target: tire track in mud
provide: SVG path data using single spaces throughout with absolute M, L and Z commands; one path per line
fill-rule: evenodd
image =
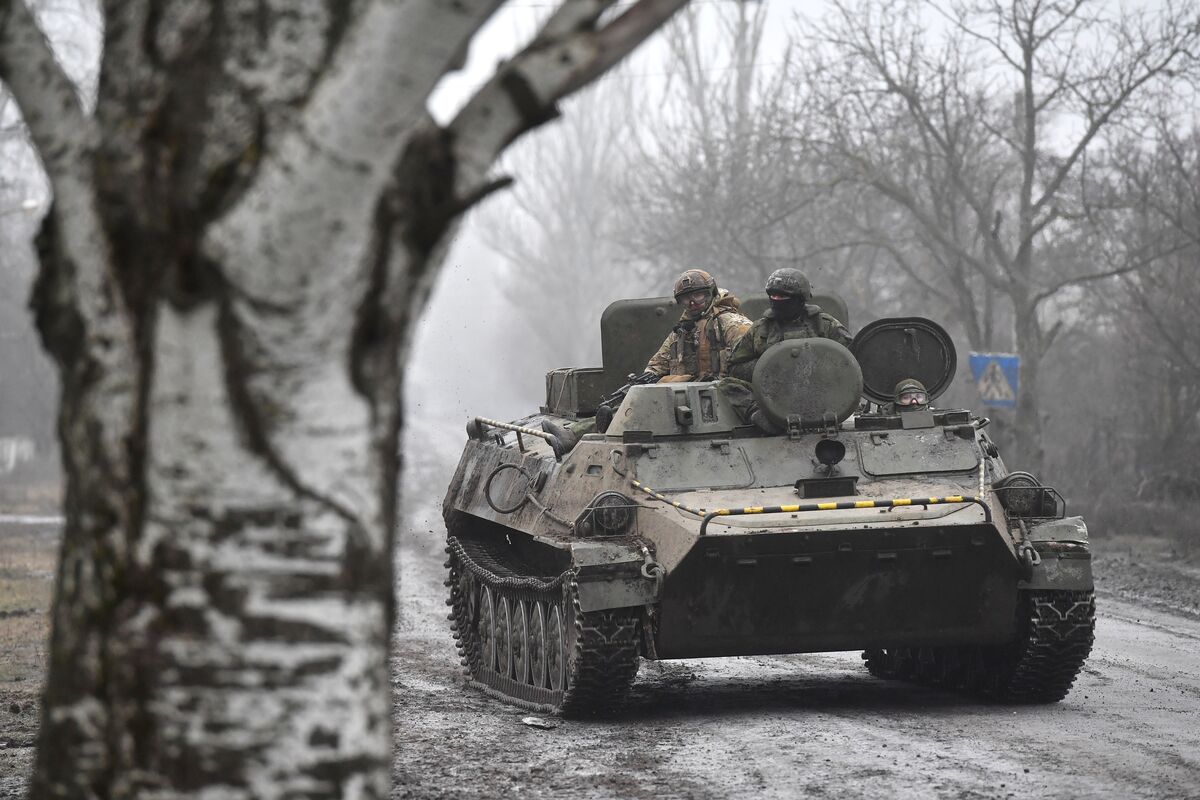
M 1104 539 L 1095 544 L 1093 568 L 1096 575 L 1098 595 L 1106 599 L 1117 599 L 1200 621 L 1200 568 L 1182 560 L 1169 549 L 1164 553 L 1136 549 L 1131 545 L 1123 546 L 1111 539 Z M 1164 547 L 1163 543 L 1157 543 L 1158 548 Z M 1142 543 L 1141 547 L 1153 546 Z
M 466 687 L 445 617 L 441 540 L 428 531 L 400 551 L 401 601 L 397 633 L 397 654 L 393 672 L 396 735 L 395 798 L 486 798 L 510 796 L 555 798 L 573 794 L 598 798 L 658 798 L 707 796 L 704 787 L 686 775 L 674 774 L 667 760 L 680 744 L 680 732 L 665 724 L 648 724 L 640 728 L 635 742 L 623 722 L 549 719 L 558 726 L 551 730 L 528 727 L 520 721 L 529 714 Z
M 1042 706 L 1001 706 L 938 689 L 875 679 L 866 673 L 858 652 L 643 663 L 628 713 L 615 721 L 557 720 L 553 731 L 522 726 L 526 713 L 466 688 L 445 620 L 440 526 L 427 525 L 406 539 L 402 552 L 401 616 L 398 628 L 396 798 L 500 797 L 649 798 L 788 797 L 1103 798 L 1200 797 L 1200 700 L 1200 622 L 1120 600 L 1102 587 L 1096 648 L 1071 694 L 1061 703 Z

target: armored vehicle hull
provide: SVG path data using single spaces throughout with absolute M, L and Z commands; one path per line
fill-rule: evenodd
M 897 413 L 789 415 L 787 432 L 772 436 L 744 423 L 716 383 L 678 383 L 632 387 L 607 431 L 584 436 L 569 452 L 540 426 L 546 420 L 566 425 L 574 418 L 549 402 L 540 414 L 511 424 L 477 418 L 444 504 L 452 627 L 470 680 L 491 693 L 528 708 L 575 714 L 609 712 L 621 705 L 642 660 L 861 650 L 870 673 L 970 689 L 1007 701 L 1053 702 L 1065 696 L 1090 650 L 1094 620 L 1090 552 L 1083 520 L 1065 517 L 1056 492 L 1005 468 L 980 419 L 964 411 L 926 411 L 916 419 Z

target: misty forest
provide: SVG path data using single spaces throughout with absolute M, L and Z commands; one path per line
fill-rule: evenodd
M 1185 797 L 1200 778 L 1200 740 L 1165 723 L 1141 759 L 1101 770 L 1063 755 L 1068 783 L 1037 783 L 1028 763 L 945 740 L 948 769 L 927 776 L 919 765 L 938 712 L 1000 750 L 1012 746 L 1003 722 L 918 687 L 896 700 L 825 661 L 835 678 L 781 677 L 794 661 L 643 669 L 632 693 L 643 709 L 630 721 L 520 723 L 525 715 L 466 687 L 445 617 L 441 504 L 465 444 L 468 418 L 522 419 L 545 404 L 549 369 L 601 366 L 600 314 L 617 299 L 668 296 L 681 271 L 701 268 L 739 298 L 761 293 L 768 274 L 788 266 L 845 300 L 851 334 L 882 317 L 929 317 L 949 331 L 958 355 L 956 378 L 935 405 L 984 415 L 1006 462 L 1051 484 L 1088 527 L 1096 547 L 1098 644 L 1069 701 L 1101 696 L 1106 598 L 1186 623 L 1193 657 L 1200 609 L 1200 8 L 1194 0 L 1122 3 L 1106 0 L 587 0 L 275 2 L 260 0 L 0 0 L 0 649 L 0 797 L 486 797 L 514 791 L 537 797 L 800 796 L 820 786 L 837 796 L 1003 796 L 1014 787 L 1061 796 L 1131 796 L 1131 787 Z M 761 718 L 717 741 L 705 715 L 774 714 L 777 701 L 810 728 L 808 742 L 789 752 Z M 1000 408 L 981 398 L 969 353 L 1018 355 L 1019 379 Z M 1130 709 L 1109 706 L 1102 758 L 1124 749 Z M 1035 735 L 1092 723 L 1032 711 Z M 1170 673 L 1181 696 L 1200 697 L 1195 667 Z M 890 713 L 904 718 L 907 739 L 870 721 Z M 773 696 L 744 686 L 772 675 Z M 734 755 L 744 737 L 757 755 Z

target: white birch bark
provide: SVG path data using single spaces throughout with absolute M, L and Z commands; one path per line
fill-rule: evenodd
M 448 130 L 438 129 L 424 112 L 426 98 L 500 0 L 380 0 L 299 5 L 249 0 L 114 0 L 108 3 L 103 74 L 95 121 L 85 118 L 22 1 L 0 0 L 0 75 L 22 108 L 55 190 L 55 205 L 43 237 L 39 325 L 65 379 L 61 421 L 69 496 L 42 733 L 32 791 L 34 797 L 384 797 L 389 792 L 391 733 L 388 659 L 393 612 L 392 533 L 396 516 L 401 370 L 410 327 L 425 299 L 456 217 L 493 187 L 485 176 L 496 155 L 518 135 L 554 116 L 556 101 L 600 74 L 656 29 L 685 0 L 641 0 L 605 26 L 597 22 L 612 0 L 567 1 L 530 46 L 489 83 Z

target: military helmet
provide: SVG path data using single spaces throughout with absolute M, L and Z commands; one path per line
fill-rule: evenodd
M 899 407 L 925 407 L 928 403 L 928 393 L 923 383 L 915 379 L 907 378 L 897 383 L 894 392 L 894 400 Z
M 911 378 L 906 378 L 897 383 L 894 392 L 898 395 L 907 389 L 923 392 L 927 391 L 923 383 L 918 380 Z
M 678 298 L 682 295 L 699 290 L 707 290 L 711 293 L 716 293 L 716 280 L 708 272 L 698 269 L 689 269 L 681 274 L 675 283 L 673 295 Z
M 765 290 L 769 294 L 797 296 L 807 300 L 812 297 L 812 288 L 809 280 L 800 270 L 793 268 L 781 268 L 771 273 L 766 282 Z

